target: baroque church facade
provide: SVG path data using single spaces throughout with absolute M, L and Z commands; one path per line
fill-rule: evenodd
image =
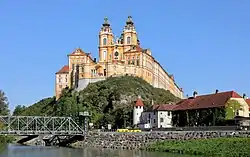
M 72 87 L 78 90 L 85 88 L 89 83 L 104 80 L 108 77 L 117 77 L 126 75 L 130 75 L 137 76 L 142 78 L 153 86 L 158 88 L 162 88 L 169 91 L 176 96 L 183 99 L 183 93 L 182 88 L 178 87 L 174 79 L 173 75 L 168 74 L 154 57 L 149 49 L 144 49 L 140 47 L 140 43 L 135 27 L 134 23 L 131 16 L 129 16 L 124 27 L 120 37 L 115 39 L 110 23 L 106 17 L 99 33 L 99 58 L 98 62 L 95 58 L 92 58 L 90 54 L 85 52 L 79 48 L 70 54 L 68 54 L 68 64 L 61 68 L 56 74 L 56 81 L 55 90 L 56 98 L 58 99 L 63 89 L 67 87 Z

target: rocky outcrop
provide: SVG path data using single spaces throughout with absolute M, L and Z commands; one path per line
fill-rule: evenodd
M 91 147 L 100 148 L 124 149 L 138 149 L 147 147 L 150 144 L 158 141 L 171 140 L 184 140 L 193 139 L 208 138 L 231 137 L 250 137 L 250 132 L 248 131 L 194 131 L 175 131 L 173 132 L 154 132 L 132 133 L 118 133 L 114 132 L 104 133 L 96 132 L 88 133 L 84 138 L 84 140 L 71 144 L 72 147 L 77 148 Z

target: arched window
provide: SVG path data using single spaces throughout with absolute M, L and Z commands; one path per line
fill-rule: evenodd
M 103 38 L 103 45 L 107 45 L 107 38 Z
M 127 37 L 127 44 L 131 44 L 131 37 Z

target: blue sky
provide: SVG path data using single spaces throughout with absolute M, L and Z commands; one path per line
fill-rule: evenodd
M 20 104 L 25 105 L 29 105 L 45 97 L 54 95 L 55 72 L 59 70 L 63 65 L 67 64 L 67 54 L 79 47 L 97 57 L 98 47 L 98 35 L 104 16 L 108 17 L 115 35 L 120 35 L 128 15 L 132 16 L 143 48 L 150 48 L 154 56 L 170 74 L 174 74 L 177 84 L 184 89 L 185 93 L 191 95 L 194 90 L 197 90 L 199 94 L 211 93 L 218 89 L 221 91 L 230 90 L 235 90 L 240 94 L 245 93 L 250 95 L 250 75 L 249 70 L 250 44 L 250 9 L 250 1 L 246 0 L 237 1 L 233 0 L 168 0 L 140 1 L 128 0 L 124 1 L 110 0 L 105 1 L 95 0 L 76 0 L 72 1 L 64 0 L 24 0 L 20 1 L 8 0 L 0 0 L 0 64 L 1 70 L 0 87 L 8 96 L 11 108 Z

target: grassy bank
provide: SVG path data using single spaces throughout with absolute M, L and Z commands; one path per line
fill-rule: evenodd
M 250 138 L 217 138 L 215 139 L 198 139 L 194 140 L 178 141 L 175 140 L 169 141 L 160 142 L 153 144 L 147 148 L 146 149 L 150 151 L 160 151 L 177 153 L 195 155 L 203 156 L 230 157 L 248 157 L 250 154 Z
M 14 141 L 16 139 L 12 136 L 8 136 L 0 135 L 0 144 L 6 143 L 10 143 Z
M 12 136 L 8 136 L 0 135 L 0 152 L 2 152 L 3 151 L 5 146 L 6 146 L 7 143 L 11 143 L 16 139 Z

